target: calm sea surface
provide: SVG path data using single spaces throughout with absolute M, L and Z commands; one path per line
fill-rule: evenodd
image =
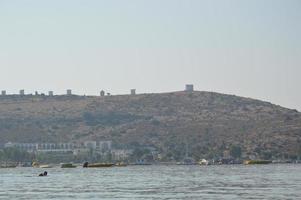
M 0 169 L 0 199 L 282 199 L 301 199 L 301 164 L 297 165 L 260 165 L 246 166 L 242 165 L 206 166 L 136 166 L 105 168 L 91 169 L 76 168 L 74 169 L 67 169 L 55 168 L 47 169 L 49 176 L 45 177 L 38 177 L 37 175 L 46 169 L 29 168 Z

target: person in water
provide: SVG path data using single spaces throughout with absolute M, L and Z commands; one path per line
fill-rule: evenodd
M 47 176 L 48 172 L 47 174 L 47 171 L 43 171 L 45 172 L 38 175 L 41 176 Z
M 84 168 L 87 168 L 89 163 L 87 162 L 86 161 L 83 165 Z

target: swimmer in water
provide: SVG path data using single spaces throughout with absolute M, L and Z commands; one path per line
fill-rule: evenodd
M 47 171 L 43 171 L 45 172 L 38 175 L 41 176 L 47 176 L 48 172 L 47 174 Z

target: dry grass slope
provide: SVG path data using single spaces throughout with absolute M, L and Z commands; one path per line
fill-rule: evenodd
M 71 141 L 78 142 L 90 139 L 112 139 L 117 146 L 127 147 L 142 146 L 154 147 L 167 157 L 178 159 L 183 157 L 186 143 L 189 147 L 189 154 L 196 158 L 221 156 L 227 154 L 231 145 L 236 145 L 241 147 L 245 155 L 252 155 L 264 157 L 271 157 L 296 156 L 300 154 L 301 134 L 301 115 L 298 111 L 285 108 L 257 100 L 229 95 L 207 92 L 176 92 L 172 93 L 131 95 L 123 95 L 100 97 L 78 96 L 55 96 L 51 97 L 43 96 L 0 96 L 0 142 L 4 143 L 8 141 L 21 142 L 56 142 Z

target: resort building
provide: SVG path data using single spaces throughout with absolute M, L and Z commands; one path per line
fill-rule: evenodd
M 85 141 L 84 143 L 84 147 L 90 149 L 96 149 L 96 141 Z
M 84 148 L 77 148 L 73 150 L 73 155 L 79 156 L 82 155 L 87 155 L 90 151 L 90 149 Z
M 4 145 L 5 148 L 18 148 L 18 149 L 30 152 L 38 151 L 36 152 L 50 152 L 54 151 L 57 152 L 62 152 L 71 151 L 74 149 L 75 145 L 71 143 L 13 143 L 9 142 Z
M 37 144 L 33 143 L 13 143 L 9 142 L 5 144 L 4 143 L 4 148 L 17 148 L 21 150 L 30 151 L 28 152 L 35 151 L 37 148 Z
M 92 152 L 98 155 L 102 155 L 102 156 L 111 154 L 113 159 L 116 160 L 124 160 L 129 157 L 132 153 L 132 150 L 127 150 L 117 149 L 119 150 L 112 149 L 112 141 L 86 141 L 80 144 L 70 143 L 15 143 L 9 142 L 4 144 L 3 148 L 16 148 L 23 151 L 38 153 L 71 153 L 74 155 L 87 155 L 91 153 Z
M 118 161 L 120 161 L 125 160 L 129 158 L 133 151 L 131 150 L 130 150 L 115 149 L 111 151 L 112 159 Z
M 97 150 L 104 151 L 110 151 L 112 148 L 112 141 L 98 141 L 96 144 L 96 146 Z
M 110 151 L 112 147 L 112 141 L 85 141 L 84 143 L 84 147 L 87 148 L 96 150 L 104 152 L 106 151 Z

